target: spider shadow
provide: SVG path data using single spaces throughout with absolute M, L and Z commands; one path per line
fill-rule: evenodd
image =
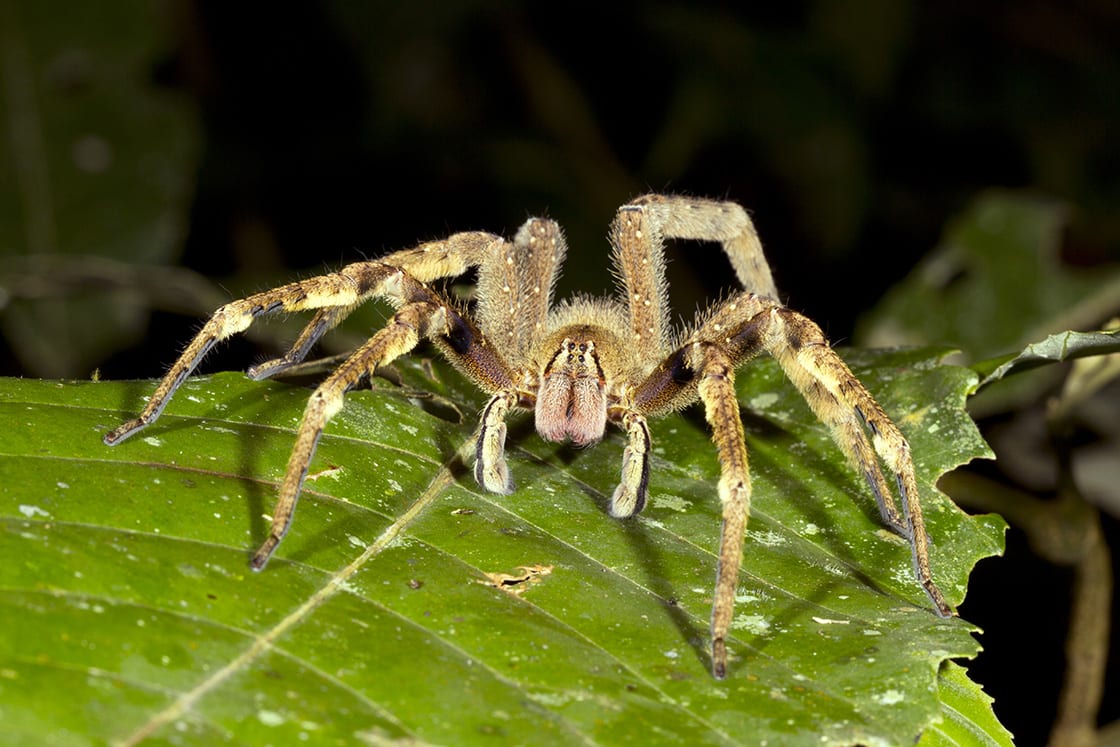
M 706 628 L 698 628 L 690 615 L 678 602 L 675 595 L 678 591 L 668 579 L 668 573 L 663 554 L 652 540 L 648 529 L 635 516 L 620 521 L 624 535 L 633 551 L 643 560 L 642 567 L 645 574 L 645 586 L 658 597 L 669 619 L 677 630 L 682 639 L 688 642 L 694 653 L 698 662 L 710 670 L 712 666 L 712 660 L 707 642 L 710 636 Z
M 711 659 L 706 645 L 707 633 L 702 629 L 698 629 L 689 613 L 679 605 L 675 596 L 677 590 L 671 581 L 664 555 L 657 543 L 652 540 L 650 530 L 641 523 L 638 515 L 622 519 L 609 517 L 610 496 L 581 481 L 575 485 L 620 528 L 634 555 L 641 559 L 640 567 L 643 578 L 639 580 L 642 586 L 655 595 L 682 639 L 688 642 L 695 653 L 699 662 L 710 669 Z M 565 465 L 572 464 L 585 449 L 566 446 L 556 451 L 555 456 Z M 517 437 L 524 437 L 535 432 L 532 422 L 526 422 Z
M 135 416 L 144 406 L 143 397 L 144 393 L 149 393 L 152 387 L 151 383 L 145 380 L 134 379 L 121 382 L 118 382 L 122 391 L 119 403 L 115 411 L 120 417 L 119 422 L 123 422 L 127 419 Z M 113 423 L 110 428 L 118 423 Z

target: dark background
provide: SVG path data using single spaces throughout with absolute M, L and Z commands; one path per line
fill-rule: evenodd
M 947 220 L 984 189 L 1004 186 L 1060 199 L 1072 207 L 1061 258 L 1070 266 L 1091 267 L 1120 258 L 1120 6 L 1107 0 L 999 2 L 902 2 L 863 0 L 751 4 L 696 2 L 567 4 L 470 1 L 445 3 L 168 2 L 142 84 L 185 101 L 184 114 L 195 118 L 200 145 L 178 264 L 237 288 L 302 276 L 459 230 L 489 230 L 510 236 L 528 215 L 547 214 L 564 224 L 571 246 L 560 291 L 609 289 L 605 233 L 616 206 L 647 190 L 736 199 L 752 212 L 788 304 L 819 321 L 834 341 L 851 343 L 855 320 L 937 243 Z M 1048 732 L 1060 680 L 1069 576 L 1032 557 L 1020 532 L 1010 531 L 1008 559 L 986 561 L 978 567 L 962 614 L 986 629 L 984 654 L 968 667 L 1021 745 L 1041 744 Z M 140 343 L 126 343 L 97 363 L 103 378 L 156 377 L 189 337 L 196 320 L 156 310 Z M 725 260 L 715 252 L 671 253 L 674 305 L 683 316 L 731 285 Z M 263 354 L 246 341 L 229 344 L 206 368 L 243 368 Z M 6 347 L 0 356 L 2 374 L 33 373 Z M 1120 718 L 1114 677 L 1101 722 Z

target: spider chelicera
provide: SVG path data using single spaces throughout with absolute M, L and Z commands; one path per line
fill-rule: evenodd
M 318 441 L 328 420 L 342 408 L 346 392 L 426 338 L 490 397 L 483 410 L 477 436 L 475 478 L 485 490 L 506 495 L 514 489 L 505 458 L 506 420 L 512 409 L 533 409 L 537 432 L 545 439 L 583 446 L 600 441 L 609 422 L 627 432 L 620 482 L 611 499 L 610 514 L 622 518 L 637 514 L 647 501 L 650 443 L 647 420 L 701 401 L 722 466 L 718 487 L 723 519 L 711 625 L 713 675 L 725 677 L 729 632 L 751 496 L 747 454 L 734 384 L 735 369 L 761 352 L 772 355 L 870 487 L 885 524 L 910 542 L 916 576 L 940 616 L 953 614 L 932 577 L 916 479 L 907 440 L 830 346 L 816 324 L 780 303 L 752 221 L 736 203 L 650 194 L 620 207 L 611 229 L 612 258 L 619 285 L 619 299 L 579 297 L 552 305 L 552 291 L 567 247 L 556 222 L 534 218 L 525 223 L 511 243 L 483 231 L 461 233 L 237 300 L 218 309 L 163 378 L 141 414 L 103 437 L 106 444 L 115 445 L 155 420 L 176 390 L 214 344 L 246 329 L 259 315 L 313 309 L 317 311 L 285 356 L 250 368 L 249 377 L 263 380 L 300 363 L 327 331 L 367 300 L 384 297 L 397 309 L 388 324 L 360 347 L 316 388 L 306 407 L 279 494 L 268 538 L 250 560 L 254 570 L 263 568 L 290 527 L 296 502 Z M 670 324 L 663 252 L 664 238 L 697 239 L 721 243 L 743 288 L 704 312 L 686 329 L 674 330 Z M 428 283 L 457 276 L 477 267 L 477 299 L 470 312 Z M 880 462 L 894 475 L 902 510 L 880 468 Z

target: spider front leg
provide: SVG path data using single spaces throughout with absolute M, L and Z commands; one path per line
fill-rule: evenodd
M 750 512 L 751 488 L 745 439 L 734 382 L 734 364 L 724 351 L 713 345 L 697 345 L 693 348 L 693 357 L 700 359 L 696 368 L 699 372 L 698 391 L 719 457 L 721 468 L 718 492 L 722 508 L 722 521 L 716 581 L 711 621 L 712 671 L 717 680 L 726 677 L 727 656 L 726 641 L 733 615 L 737 582 L 742 559 L 742 547 Z
M 493 344 L 501 347 L 505 359 L 516 373 L 517 382 L 489 389 L 496 392 L 483 409 L 476 444 L 475 479 L 488 492 L 508 495 L 514 488 L 505 457 L 506 418 L 513 407 L 533 408 L 535 404 L 535 388 L 526 382 L 525 370 L 530 367 L 530 354 L 535 342 L 544 330 L 557 274 L 566 249 L 561 229 L 554 221 L 532 218 L 522 226 L 512 242 L 504 245 L 479 265 L 477 317 L 481 328 Z
M 705 416 L 718 452 L 721 469 L 717 492 L 723 509 L 716 581 L 710 627 L 713 675 L 720 680 L 726 676 L 728 654 L 726 642 L 733 616 L 737 582 L 742 558 L 742 547 L 750 512 L 751 488 L 745 439 L 734 382 L 734 369 L 750 354 L 742 349 L 726 349 L 713 342 L 695 339 L 674 352 L 630 394 L 632 408 L 622 420 L 630 435 L 630 442 L 624 455 L 623 478 L 612 500 L 611 515 L 626 516 L 639 511 L 647 493 L 649 436 L 644 413 L 657 414 L 673 409 L 675 403 L 691 401 L 698 395 L 705 409 Z M 633 500 L 636 504 L 630 513 L 624 512 Z

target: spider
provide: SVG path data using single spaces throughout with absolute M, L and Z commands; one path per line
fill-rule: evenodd
M 258 316 L 315 308 L 314 316 L 285 355 L 248 369 L 250 379 L 266 379 L 302 362 L 322 336 L 367 299 L 385 298 L 396 308 L 388 324 L 354 352 L 316 388 L 304 410 L 266 540 L 251 558 L 252 569 L 262 570 L 289 529 L 300 490 L 317 443 L 329 419 L 343 407 L 344 393 L 427 338 L 478 387 L 491 395 L 483 409 L 476 439 L 474 475 L 482 489 L 505 495 L 514 489 L 505 457 L 506 421 L 512 410 L 533 409 L 537 431 L 543 439 L 586 447 L 601 440 L 609 423 L 619 426 L 627 435 L 619 483 L 610 500 L 609 514 L 622 519 L 639 513 L 648 499 L 651 443 L 647 420 L 701 401 L 721 465 L 718 493 L 722 508 L 722 525 L 710 630 L 712 674 L 721 679 L 727 674 L 727 644 L 751 496 L 748 460 L 734 382 L 736 368 L 762 352 L 773 356 L 871 489 L 884 523 L 910 543 L 915 575 L 941 617 L 954 614 L 932 577 L 914 467 L 906 438 L 828 344 L 818 325 L 780 302 L 752 220 L 737 203 L 650 194 L 619 207 L 610 232 L 619 299 L 580 297 L 552 304 L 553 288 L 567 247 L 559 227 L 551 220 L 532 218 L 522 226 L 511 243 L 484 231 L 460 233 L 231 302 L 217 310 L 162 379 L 140 415 L 105 435 L 104 443 L 114 445 L 155 421 L 175 391 L 214 344 L 246 329 Z M 674 330 L 670 324 L 663 247 L 665 237 L 720 242 L 743 288 L 704 312 L 686 329 Z M 428 284 L 460 275 L 477 268 L 477 300 L 471 312 Z M 880 460 L 896 478 L 901 512 L 880 466 Z

